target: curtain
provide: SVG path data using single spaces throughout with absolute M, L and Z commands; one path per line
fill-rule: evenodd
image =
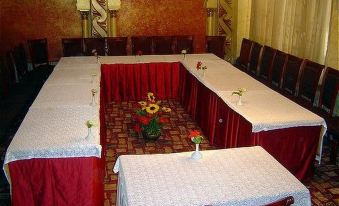
M 339 0 L 333 0 L 332 5 L 332 14 L 330 22 L 330 30 L 328 47 L 325 65 L 336 69 L 339 69 L 339 51 L 338 53 L 339 47 L 339 42 L 338 44 L 339 36 L 338 30 L 339 12 L 338 10 L 339 6 Z
M 256 0 L 252 2 L 250 32 L 250 39 L 297 56 L 302 58 L 306 58 L 319 63 L 324 64 L 328 45 L 328 38 L 330 25 L 331 9 L 332 0 Z

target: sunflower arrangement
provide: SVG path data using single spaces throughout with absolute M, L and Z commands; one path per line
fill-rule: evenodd
M 141 132 L 145 135 L 150 136 L 157 136 L 159 137 L 161 133 L 161 125 L 170 121 L 166 118 L 160 116 L 164 113 L 168 113 L 171 112 L 171 108 L 165 107 L 161 107 L 161 101 L 157 101 L 156 98 L 152 92 L 147 92 L 147 96 L 145 101 L 139 101 L 137 106 L 141 107 L 136 111 L 136 115 L 134 115 L 134 119 L 137 123 L 134 128 L 135 131 L 139 133 Z

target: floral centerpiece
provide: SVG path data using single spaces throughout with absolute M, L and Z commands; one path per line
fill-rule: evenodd
M 98 64 L 99 62 L 99 57 L 98 53 L 96 49 L 94 49 L 90 52 L 92 52 L 93 56 L 95 56 Z
M 241 98 L 246 91 L 247 93 L 247 89 L 245 88 L 238 88 L 237 90 L 232 92 L 232 95 L 238 95 L 239 97 L 237 104 L 238 105 L 242 105 L 242 101 Z
M 91 128 L 97 126 L 97 125 L 94 121 L 90 120 L 89 120 L 85 122 L 85 124 L 88 129 L 88 133 L 86 137 L 87 140 L 92 139 L 94 137 L 91 131 Z
M 206 69 L 207 71 L 207 66 L 203 65 L 204 64 L 200 61 L 198 61 L 196 67 L 196 68 L 198 72 L 201 71 L 202 71 L 202 76 L 204 76 L 205 72 Z
M 194 130 L 190 132 L 189 136 L 188 136 L 191 141 L 196 144 L 195 152 L 192 153 L 191 158 L 194 159 L 201 159 L 202 157 L 202 155 L 200 151 L 199 150 L 199 144 L 202 142 L 203 138 L 203 137 L 198 130 Z
M 184 61 L 187 53 L 187 51 L 188 49 L 183 49 L 181 52 L 182 55 L 183 53 Z
M 162 117 L 163 113 L 167 113 L 171 112 L 171 108 L 165 107 L 161 107 L 161 101 L 157 101 L 156 98 L 152 92 L 148 92 L 147 97 L 145 101 L 139 101 L 138 104 L 140 108 L 136 110 L 136 114 L 134 116 L 134 120 L 137 122 L 134 128 L 135 131 L 142 134 L 145 139 L 154 140 L 158 139 L 160 137 L 161 133 L 161 125 L 165 123 L 169 122 L 169 119 L 165 117 Z

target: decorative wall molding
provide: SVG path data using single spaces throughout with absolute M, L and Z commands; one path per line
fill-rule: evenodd
M 107 0 L 91 0 L 91 18 L 92 26 L 91 24 L 92 37 L 107 37 L 108 35 L 108 28 L 107 21 L 108 17 L 107 4 Z
M 217 18 L 218 24 L 218 35 L 225 36 L 226 36 L 225 53 L 225 60 L 229 61 L 230 62 L 233 60 L 232 55 L 232 48 L 231 44 L 232 40 L 232 24 L 233 20 L 232 13 L 233 13 L 232 0 L 219 0 L 218 9 L 218 14 L 217 12 L 218 20 Z

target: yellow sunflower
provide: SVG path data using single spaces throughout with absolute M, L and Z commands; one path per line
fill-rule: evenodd
M 155 97 L 153 93 L 152 92 L 148 92 L 147 95 L 148 100 L 152 102 L 156 101 L 155 100 Z
M 140 101 L 137 103 L 143 107 L 144 107 L 148 104 L 144 101 Z
M 167 112 L 171 112 L 171 108 L 166 107 L 162 107 L 162 111 Z
M 154 113 L 158 112 L 159 108 L 160 107 L 156 104 L 148 104 L 150 105 L 146 107 L 146 112 L 150 114 L 154 114 Z

